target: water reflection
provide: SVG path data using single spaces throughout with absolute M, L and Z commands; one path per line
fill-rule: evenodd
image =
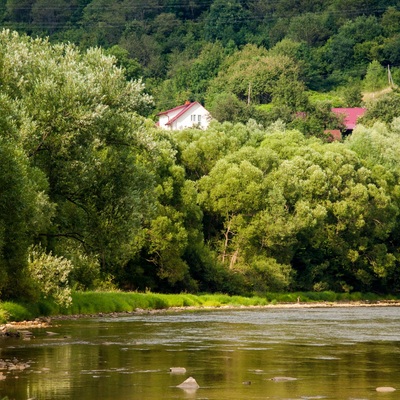
M 400 311 L 397 307 L 382 308 L 272 309 L 229 311 L 225 310 L 170 314 L 137 315 L 121 318 L 102 318 L 61 322 L 50 329 L 58 335 L 47 336 L 44 331 L 35 331 L 35 338 L 28 342 L 12 339 L 0 341 L 0 358 L 7 359 L 18 358 L 31 366 L 23 371 L 10 371 L 0 383 L 0 398 L 8 396 L 10 400 L 47 399 L 123 400 L 128 399 L 261 399 L 365 399 L 372 400 L 384 398 L 390 400 L 399 399 L 400 387 L 396 387 L 400 370 Z M 176 387 L 191 375 L 201 385 L 198 390 L 187 391 Z M 394 386 L 398 392 L 381 394 L 374 389 L 379 386 Z M 171 374 L 170 367 L 185 367 L 187 374 Z M 296 378 L 292 379 L 272 379 L 276 377 Z

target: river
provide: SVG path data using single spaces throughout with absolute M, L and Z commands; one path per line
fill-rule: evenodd
M 3 377 L 0 381 L 0 399 L 19 400 L 56 400 L 77 399 L 81 400 L 184 399 L 246 400 L 254 399 L 291 400 L 304 399 L 389 400 L 400 399 L 400 307 L 358 307 L 306 308 L 295 307 L 255 309 L 199 311 L 191 312 L 144 314 L 116 317 L 103 317 L 56 321 L 50 328 L 33 330 L 34 336 L 29 340 L 10 338 L 0 339 L 0 360 L 25 364 L 25 369 L 3 370 Z M 189 377 L 193 377 L 200 387 L 196 390 L 186 390 L 176 387 Z M 397 391 L 390 393 L 378 393 L 376 387 L 395 387 Z M 184 367 L 185 373 L 171 373 L 169 368 Z

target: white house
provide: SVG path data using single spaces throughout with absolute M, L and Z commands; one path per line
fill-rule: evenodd
M 191 127 L 197 127 L 201 129 L 207 129 L 208 126 L 211 119 L 211 115 L 200 103 L 187 101 L 185 104 L 166 111 L 161 112 L 157 114 L 159 117 L 158 126 L 164 129 L 175 130 L 179 130 Z

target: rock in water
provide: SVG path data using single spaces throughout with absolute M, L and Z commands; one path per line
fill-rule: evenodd
M 278 382 L 295 381 L 297 380 L 297 378 L 289 377 L 274 377 L 270 379 L 273 381 Z
M 172 373 L 175 374 L 182 374 L 186 373 L 186 369 L 183 367 L 172 367 L 168 370 Z
M 198 383 L 196 381 L 193 377 L 189 377 L 183 382 L 179 385 L 177 387 L 184 389 L 198 389 L 199 387 Z
M 392 392 L 396 391 L 396 389 L 392 387 L 377 387 L 376 390 L 378 392 L 384 392 L 389 393 L 387 392 Z

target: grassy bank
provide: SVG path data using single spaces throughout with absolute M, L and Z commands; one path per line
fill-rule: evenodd
M 31 320 L 41 316 L 74 315 L 80 314 L 87 315 L 100 313 L 131 312 L 138 309 L 151 310 L 158 310 L 176 307 L 196 307 L 201 308 L 230 306 L 234 307 L 247 306 L 262 306 L 270 304 L 289 303 L 333 302 L 354 301 L 369 301 L 398 300 L 399 296 L 379 296 L 374 294 L 321 292 L 270 293 L 263 297 L 257 296 L 252 297 L 232 296 L 221 294 L 204 294 L 200 295 L 184 294 L 164 294 L 129 292 L 76 292 L 72 294 L 73 299 L 72 306 L 68 308 L 61 308 L 49 300 L 43 300 L 33 304 L 28 304 L 12 302 L 0 302 L 0 322 Z

